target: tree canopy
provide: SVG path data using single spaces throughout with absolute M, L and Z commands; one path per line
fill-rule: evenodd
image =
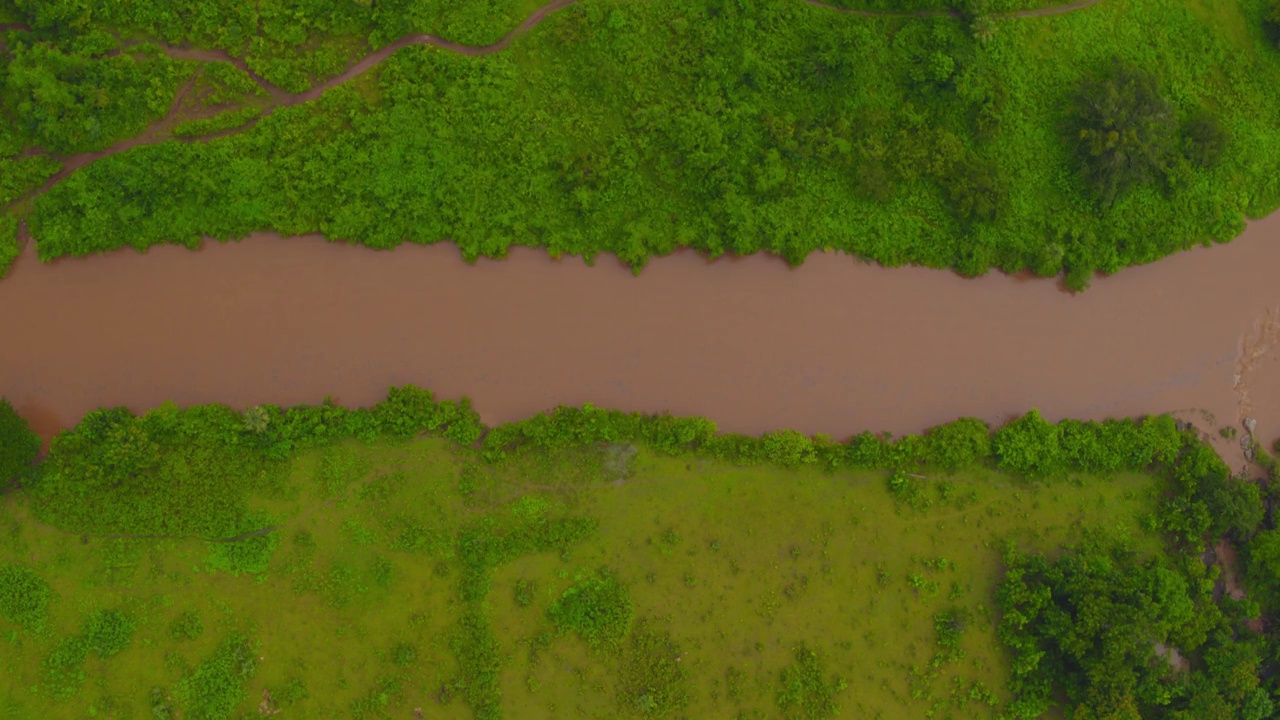
M 7 400 L 0 398 L 0 488 L 4 487 L 15 478 L 34 461 L 41 447 L 41 440 L 22 417 L 18 414 Z
M 1109 204 L 1130 187 L 1154 179 L 1163 168 L 1172 148 L 1176 126 L 1174 105 L 1159 92 L 1157 78 L 1152 74 L 1118 62 L 1109 75 L 1100 81 L 1087 83 L 1077 95 L 1077 152 L 1080 171 L 1084 179 L 1105 203 Z

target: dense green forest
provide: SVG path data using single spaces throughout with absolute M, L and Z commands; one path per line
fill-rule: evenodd
M 1266 450 L 1254 448 L 1271 475 L 1257 482 L 1236 477 L 1194 431 L 1169 418 L 1049 424 L 1034 411 L 996 430 L 969 418 L 900 438 L 864 433 L 842 442 L 782 430 L 757 437 L 720 433 L 709 420 L 565 407 L 517 423 L 485 428 L 468 405 L 404 386 L 373 408 L 168 406 L 137 416 L 121 408 L 98 410 L 56 438 L 38 463 L 39 440 L 7 404 L 0 402 L 0 524 L 10 540 L 0 555 L 0 656 L 25 669 L 0 691 L 0 708 L 15 712 L 77 708 L 118 716 L 234 718 L 251 709 L 299 706 L 308 716 L 370 718 L 431 701 L 449 716 L 502 717 L 507 703 L 601 716 L 663 717 L 738 708 L 738 717 L 827 718 L 854 707 L 871 717 L 1035 718 L 1059 703 L 1071 718 L 1277 718 L 1275 612 L 1280 609 L 1280 529 L 1274 528 L 1275 470 Z M 334 633 L 319 656 L 285 662 L 322 626 Z M 294 595 L 291 614 L 273 614 L 280 592 Z
M 178 57 L 146 39 L 223 51 L 284 97 L 330 78 L 354 60 L 412 32 L 432 32 L 459 43 L 491 44 L 538 8 L 530 2 L 122 2 L 5 0 L 0 11 L 14 22 L 4 33 L 0 192 L 10 201 L 39 186 L 68 155 L 104 148 L 160 120 L 171 106 L 196 121 L 231 110 L 208 124 L 183 126 L 185 135 L 246 123 L 241 131 L 200 142 L 161 142 L 96 160 L 38 197 L 10 208 L 27 219 L 42 259 L 163 243 L 196 244 L 202 236 L 235 239 L 252 231 L 311 232 L 384 249 L 402 242 L 456 242 L 466 257 L 501 256 L 512 243 L 542 247 L 554 255 L 612 253 L 638 270 L 649 258 L 687 245 L 709 254 L 771 252 L 799 264 L 811 252 L 834 248 L 889 265 L 915 263 L 977 275 L 992 268 L 1066 274 L 1069 285 L 1082 288 L 1095 270 L 1111 272 L 1204 242 L 1228 240 L 1279 203 L 1280 132 L 1271 109 L 1280 104 L 1275 14 L 1266 0 L 1108 0 L 1052 16 L 1011 15 L 1049 4 L 970 1 L 909 6 L 953 11 L 929 17 L 869 17 L 793 0 L 662 0 L 645 4 L 584 0 L 554 12 L 503 51 L 477 57 L 414 45 L 313 102 L 275 109 L 278 100 L 227 97 L 214 107 L 194 109 L 183 88 L 202 81 L 212 64 Z M 849 8 L 880 10 L 888 5 L 846 1 Z M 249 106 L 269 110 L 255 124 Z

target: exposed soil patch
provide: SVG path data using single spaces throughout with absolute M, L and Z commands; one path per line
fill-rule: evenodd
M 638 451 L 635 446 L 624 443 L 606 443 L 601 448 L 603 459 L 602 468 L 605 474 L 605 479 L 618 487 L 632 474 L 631 463 Z

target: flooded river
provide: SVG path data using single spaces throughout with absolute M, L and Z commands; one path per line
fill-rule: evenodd
M 997 424 L 1034 406 L 1050 418 L 1095 418 L 1175 411 L 1212 429 L 1254 417 L 1268 446 L 1280 431 L 1280 214 L 1253 224 L 1231 245 L 1193 251 L 1097 280 L 1089 291 L 1072 297 L 1051 280 L 992 275 L 974 280 L 920 268 L 886 269 L 834 254 L 813 256 L 797 270 L 767 256 L 710 261 L 690 252 L 655 260 L 637 278 L 609 256 L 590 268 L 577 258 L 550 260 L 541 251 L 517 249 L 508 260 L 465 265 L 452 245 L 377 251 L 305 237 L 256 236 L 238 243 L 208 243 L 198 253 L 174 246 L 39 264 L 30 245 L 0 289 L 0 391 L 47 437 L 98 405 L 124 405 L 141 412 L 160 403 L 316 403 L 328 393 L 344 405 L 370 405 L 391 385 L 414 383 L 449 397 L 469 395 L 486 423 L 517 419 L 561 403 L 710 416 L 725 430 L 755 433 L 781 427 L 842 437 L 867 429 L 906 433 L 969 414 Z

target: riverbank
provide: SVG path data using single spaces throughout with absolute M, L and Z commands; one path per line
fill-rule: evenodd
M 1280 139 L 1267 112 L 1280 66 L 1256 0 L 1207 14 L 1168 0 L 1124 0 L 1046 17 L 991 17 L 969 23 L 952 18 L 864 18 L 789 0 L 771 0 L 732 10 L 678 0 L 648 4 L 581 3 L 529 19 L 548 18 L 514 44 L 464 48 L 424 34 L 402 37 L 407 47 L 338 63 L 300 86 L 267 79 L 275 91 L 257 123 L 194 143 L 119 144 L 87 166 L 69 171 L 132 131 L 84 141 L 79 122 L 44 123 L 61 111 L 15 95 L 14 106 L 44 112 L 23 121 L 42 136 L 9 140 L 22 159 L 44 158 L 11 195 L 62 179 L 15 210 L 30 223 L 44 259 L 258 232 L 319 233 L 376 247 L 451 239 L 469 256 L 501 257 L 512 246 L 534 246 L 554 254 L 615 255 L 635 269 L 682 246 L 710 253 L 774 253 L 796 263 L 835 248 L 892 266 L 915 264 L 977 274 L 991 268 L 1058 274 L 1080 289 L 1095 269 L 1110 271 L 1184 251 L 1204 239 L 1227 241 L 1279 202 L 1274 169 L 1280 162 Z M 1154 163 L 1114 177 L 1093 164 L 1076 141 L 1113 121 L 1086 113 L 1092 93 L 1110 93 L 1159 110 L 1139 155 Z M 150 62 L 180 100 L 183 74 L 224 54 L 164 46 Z M 75 60 L 89 68 L 107 62 L 129 69 L 132 56 L 104 41 L 104 47 Z M 156 141 L 167 137 L 165 111 L 180 108 L 165 96 L 129 122 L 155 121 Z M 43 47 L 40 33 L 13 32 L 14 57 L 36 57 L 18 46 Z
M 726 430 L 753 433 L 784 427 L 842 437 L 866 430 L 910 433 L 967 414 L 998 425 L 1033 406 L 1050 418 L 1088 419 L 1171 412 L 1202 426 L 1234 469 L 1244 462 L 1237 443 L 1217 433 L 1255 417 L 1260 441 L 1269 447 L 1280 430 L 1280 359 L 1265 323 L 1280 302 L 1274 271 L 1280 264 L 1279 215 L 1257 221 L 1232 244 L 1202 248 L 1096 280 L 1089 292 L 1072 296 L 1051 280 L 994 274 L 974 279 L 922 268 L 885 269 L 826 252 L 793 269 L 777 258 L 762 255 L 709 262 L 690 251 L 656 260 L 638 277 L 607 256 L 590 268 L 577 259 L 553 260 L 540 251 L 516 248 L 506 260 L 465 265 L 452 245 L 408 246 L 380 252 L 313 238 L 252 237 L 237 243 L 208 243 L 198 252 L 171 246 L 40 264 L 29 247 L 0 287 L 0 373 L 0 396 L 7 397 L 46 439 L 98 406 L 125 405 L 140 412 L 170 400 L 184 405 L 208 402 L 294 404 L 331 394 L 346 405 L 372 405 L 390 385 L 413 383 L 472 398 L 485 423 L 501 423 L 563 403 L 593 402 L 620 409 L 708 416 Z
M 754 437 L 721 433 L 704 419 L 637 415 L 583 406 L 485 428 L 465 401 L 437 400 L 428 391 L 404 386 L 367 411 L 327 404 L 236 412 L 220 405 L 161 409 L 137 418 L 119 410 L 97 411 L 56 442 L 49 456 L 1 494 L 0 657 L 21 671 L 0 678 L 0 707 L 21 717 L 72 708 L 128 716 L 149 705 L 157 717 L 225 718 L 261 697 L 261 714 L 294 705 L 316 716 L 346 706 L 353 717 L 443 704 L 450 715 L 500 720 L 508 707 L 560 717 L 564 711 L 710 714 L 771 707 L 821 720 L 852 707 L 865 714 L 932 711 L 1029 720 L 1043 716 L 1056 687 L 1078 687 L 1082 675 L 1040 644 L 1060 644 L 1087 668 L 1100 660 L 1092 642 L 1067 646 L 1062 621 L 1019 622 L 1018 618 L 1073 617 L 1100 606 L 1126 630 L 1074 623 L 1138 673 L 1152 674 L 1153 648 L 1171 648 L 1193 662 L 1187 678 L 1156 699 L 1162 706 L 1272 707 L 1268 690 L 1251 691 L 1271 654 L 1250 621 L 1274 617 L 1276 573 L 1264 558 L 1280 533 L 1262 528 L 1267 497 L 1166 416 L 1131 422 L 1048 424 L 1034 411 L 994 430 L 969 417 L 890 443 L 867 433 L 842 444 L 788 430 Z M 1248 604 L 1221 604 L 1203 552 L 1224 537 L 1246 543 Z M 1216 688 L 1242 676 L 1256 679 L 1224 700 Z M 1142 694 L 1148 682 L 1121 681 L 1119 693 Z M 1072 704 L 1097 705 L 1093 691 L 1069 695 Z M 2 438 L 32 437 L 19 426 Z M 1236 665 L 1218 662 L 1228 647 Z
M 43 636 L 24 633 L 18 646 L 0 643 L 0 654 L 15 671 L 0 677 L 0 707 L 33 716 L 122 713 L 181 708 L 183 717 L 223 717 L 258 706 L 308 717 L 465 717 L 558 718 L 577 710 L 597 716 L 621 706 L 624 718 L 648 696 L 655 709 L 698 717 L 729 716 L 742 710 L 777 713 L 782 671 L 795 666 L 797 647 L 815 653 L 822 680 L 832 705 L 860 714 L 918 714 L 936 703 L 965 717 L 991 717 L 1008 699 L 1008 669 L 995 630 L 998 620 L 991 597 L 1004 569 L 996 537 L 1019 541 L 1030 552 L 1080 538 L 1077 518 L 1093 525 L 1136 525 L 1154 480 L 1141 474 L 1009 493 L 1006 477 L 987 471 L 967 473 L 921 511 L 897 503 L 879 473 L 735 467 L 730 463 L 665 458 L 644 450 L 612 463 L 589 447 L 573 448 L 520 481 L 510 471 L 465 487 L 465 467 L 444 442 L 428 438 L 405 444 L 345 444 L 299 456 L 276 489 L 252 504 L 280 525 L 274 534 L 233 551 L 196 540 L 78 538 L 33 521 L 24 494 L 0 496 L 0 527 L 11 527 L 0 561 L 37 569 L 53 595 Z M 594 530 L 563 548 L 524 553 L 492 568 L 482 618 L 498 653 L 456 645 L 470 608 L 457 597 L 466 566 L 452 547 L 485 526 L 518 527 L 529 519 L 589 518 Z M 550 608 L 572 588 L 589 588 L 602 566 L 621 586 L 622 627 L 606 626 L 592 645 L 556 624 Z M 127 623 L 121 650 L 108 658 L 76 656 L 85 608 L 115 613 Z M 951 648 L 936 636 L 936 616 L 959 611 L 969 625 Z M 217 658 L 233 653 L 228 638 L 249 642 L 241 674 L 217 667 Z M 944 660 L 921 676 L 908 671 L 936 657 Z

